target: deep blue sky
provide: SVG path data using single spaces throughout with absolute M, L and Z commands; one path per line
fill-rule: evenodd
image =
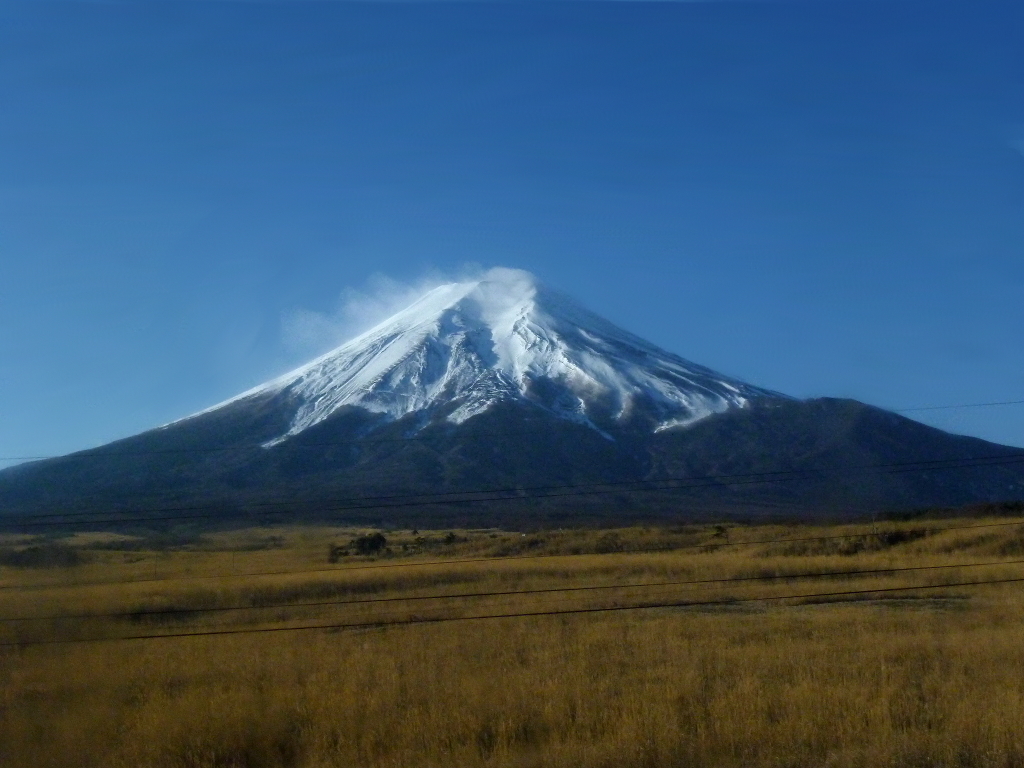
M 375 272 L 412 283 L 432 271 L 458 273 L 468 263 L 526 268 L 619 324 L 683 356 L 741 378 L 798 396 L 845 395 L 891 408 L 1024 399 L 1024 2 L 615 3 L 50 2 L 0 2 L 0 456 L 62 453 L 140 431 L 213 404 L 324 350 L 288 338 L 290 318 L 337 313 L 344 290 L 365 287 Z M 1024 405 L 915 413 L 938 426 L 1024 446 Z

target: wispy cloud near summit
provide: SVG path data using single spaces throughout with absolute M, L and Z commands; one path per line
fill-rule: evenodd
M 445 273 L 438 270 L 431 270 L 421 277 L 409 282 L 400 281 L 380 273 L 372 274 L 362 288 L 347 287 L 342 290 L 333 309 L 326 312 L 300 307 L 286 312 L 282 318 L 282 338 L 287 349 L 293 353 L 319 354 L 328 351 L 370 328 L 411 304 L 426 292 L 443 284 L 473 279 L 482 275 L 485 269 L 475 264 L 466 264 L 455 273 Z

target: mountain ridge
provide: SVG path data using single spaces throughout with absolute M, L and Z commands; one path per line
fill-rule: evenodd
M 875 511 L 1024 499 L 1024 451 L 951 434 L 856 401 L 831 398 L 799 400 L 719 374 L 625 332 L 517 270 L 493 270 L 477 280 L 441 286 L 393 317 L 300 368 L 197 414 L 103 447 L 0 471 L 0 514 L 14 523 L 25 515 L 107 515 L 152 526 L 200 516 L 207 521 L 301 519 L 438 524 L 570 524 L 593 520 L 687 519 L 747 516 L 860 516 Z M 567 493 L 536 493 L 540 487 L 577 488 Z

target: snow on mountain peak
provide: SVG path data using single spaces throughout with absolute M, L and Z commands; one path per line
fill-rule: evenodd
M 745 405 L 752 398 L 778 395 L 726 377 L 661 349 L 617 327 L 564 296 L 539 284 L 531 274 L 516 269 L 494 268 L 477 279 L 438 286 L 387 320 L 304 366 L 227 402 L 283 393 L 298 406 L 289 429 L 276 443 L 319 423 L 344 406 L 355 406 L 396 419 L 417 412 L 459 424 L 500 401 L 525 400 L 561 417 L 595 426 L 641 417 L 655 429 L 689 424 L 712 414 Z

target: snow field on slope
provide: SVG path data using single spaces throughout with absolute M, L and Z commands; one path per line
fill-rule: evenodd
M 494 268 L 477 280 L 441 285 L 382 323 L 302 367 L 210 409 L 206 413 L 247 398 L 286 393 L 298 405 L 288 431 L 273 443 L 306 430 L 345 406 L 358 406 L 394 419 L 451 405 L 448 420 L 458 424 L 503 400 L 530 400 L 565 418 L 589 423 L 593 408 L 611 406 L 617 419 L 625 419 L 640 405 L 654 410 L 658 429 L 686 425 L 733 407 L 743 407 L 751 398 L 778 395 L 718 374 L 663 350 L 619 328 L 561 295 L 542 287 L 528 272 Z M 540 383 L 553 393 L 541 404 L 532 393 Z

